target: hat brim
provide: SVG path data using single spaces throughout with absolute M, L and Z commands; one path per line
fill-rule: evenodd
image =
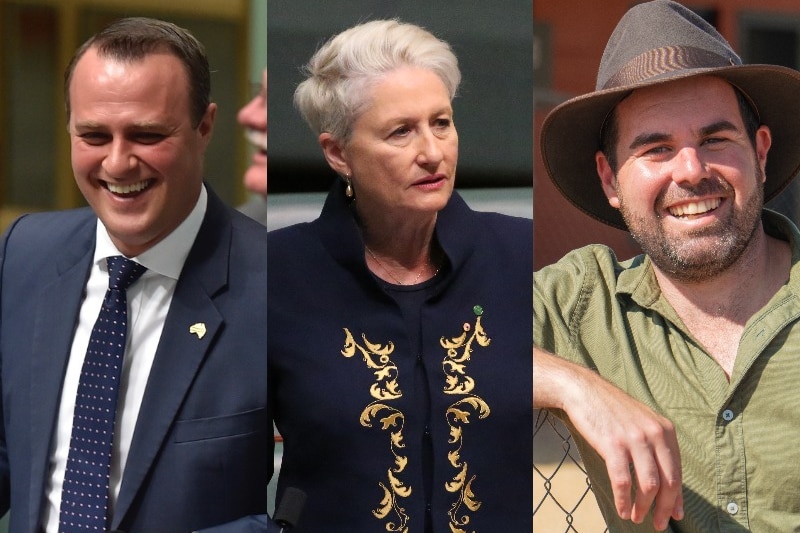
M 800 170 L 800 112 L 795 111 L 800 95 L 800 72 L 776 65 L 753 64 L 672 72 L 640 83 L 591 93 L 570 99 L 553 109 L 544 121 L 541 132 L 540 145 L 544 166 L 557 188 L 577 208 L 601 222 L 628 231 L 620 213 L 608 203 L 596 171 L 595 154 L 599 149 L 601 125 L 619 100 L 635 89 L 702 75 L 713 75 L 724 79 L 744 92 L 756 106 L 761 123 L 769 127 L 772 134 L 772 144 L 767 158 L 765 190 L 765 201 L 774 197 L 785 188 Z

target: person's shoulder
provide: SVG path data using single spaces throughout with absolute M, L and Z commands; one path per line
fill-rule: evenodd
M 525 226 L 532 227 L 533 221 L 529 218 L 490 211 L 472 211 L 476 216 L 490 223 L 500 225 L 518 226 L 521 227 Z
M 559 316 L 575 318 L 585 312 L 592 301 L 599 308 L 606 308 L 615 297 L 621 278 L 630 267 L 632 260 L 623 262 L 618 261 L 613 250 L 606 245 L 592 244 L 572 250 L 556 262 L 543 267 L 534 272 L 534 316 L 551 317 Z
M 268 232 L 266 226 L 254 219 L 246 215 L 235 209 L 230 208 L 229 212 L 231 216 L 231 220 L 234 231 L 236 231 L 244 233 L 250 237 L 262 240 L 266 239 Z
M 0 240 L 0 269 L 14 277 L 16 283 L 24 284 L 23 278 L 28 274 L 35 273 L 40 276 L 63 258 L 69 258 L 68 261 L 77 260 L 93 249 L 95 241 L 97 219 L 89 207 L 76 210 L 34 213 L 23 215 L 10 224 Z
M 289 244 L 299 239 L 308 238 L 313 232 L 313 224 L 310 222 L 301 222 L 287 226 L 271 230 L 268 233 L 269 237 L 268 238 L 270 245 L 276 244 Z
M 86 207 L 73 209 L 33 212 L 22 215 L 14 222 L 21 224 L 29 224 L 38 226 L 45 225 L 49 227 L 51 225 L 68 225 L 70 229 L 89 221 L 96 221 L 96 216 L 90 208 Z
M 65 244 L 75 237 L 92 236 L 97 218 L 89 207 L 78 209 L 29 213 L 21 216 L 11 223 L 5 232 L 5 241 L 13 240 L 27 245 L 31 247 L 38 247 Z
M 623 272 L 640 266 L 645 258 L 641 255 L 625 260 L 620 260 L 613 249 L 603 244 L 590 244 L 576 249 L 569 252 L 556 262 L 541 268 L 535 274 L 536 282 L 562 277 L 604 279 L 610 282 L 618 278 Z
M 528 240 L 532 243 L 533 227 L 533 223 L 532 219 L 495 212 L 483 211 L 470 211 L 476 226 L 483 229 L 488 232 L 502 239 L 506 239 L 516 241 L 521 239 Z
M 498 213 L 488 213 L 493 224 L 515 235 L 533 235 L 533 220 L 528 218 L 514 216 Z
M 302 222 L 269 231 L 267 239 L 268 260 L 271 265 L 276 265 L 282 268 L 287 265 L 311 261 L 312 256 L 316 257 L 323 248 L 322 243 L 313 223 L 307 222 Z

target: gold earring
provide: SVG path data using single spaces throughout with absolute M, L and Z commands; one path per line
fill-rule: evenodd
M 345 177 L 346 186 L 345 193 L 345 194 L 348 199 L 353 199 L 354 195 L 353 187 L 352 186 L 352 182 L 348 173 Z

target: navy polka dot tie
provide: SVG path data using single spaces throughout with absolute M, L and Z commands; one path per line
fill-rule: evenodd
M 98 317 L 92 331 L 81 373 L 76 400 L 70 446 L 63 486 L 59 523 L 59 533 L 97 531 L 107 531 L 110 469 L 118 390 L 126 343 L 127 325 L 127 288 L 145 272 L 146 268 L 121 256 L 108 257 L 109 286 Z

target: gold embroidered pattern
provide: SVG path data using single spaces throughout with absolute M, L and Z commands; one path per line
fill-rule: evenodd
M 373 371 L 377 381 L 370 386 L 370 394 L 374 399 L 361 413 L 360 422 L 363 427 L 373 427 L 373 421 L 378 420 L 381 424 L 381 430 L 390 432 L 390 449 L 395 458 L 394 465 L 387 470 L 387 482 L 378 482 L 384 494 L 378 507 L 372 511 L 376 518 L 387 521 L 385 527 L 386 531 L 408 533 L 408 516 L 404 507 L 400 505 L 398 498 L 408 498 L 413 490 L 397 476 L 405 470 L 409 458 L 401 453 L 405 446 L 403 442 L 404 414 L 386 403 L 401 398 L 402 394 L 398 382 L 398 369 L 390 357 L 395 348 L 391 341 L 384 345 L 369 342 L 364 334 L 361 335 L 363 346 L 357 343 L 349 330 L 344 327 L 345 339 L 342 355 L 349 358 L 360 352 L 368 368 Z M 395 521 L 388 518 L 392 512 Z
M 457 494 L 457 498 L 448 512 L 451 533 L 469 533 L 465 528 L 471 520 L 469 512 L 477 512 L 482 503 L 476 499 L 472 486 L 476 478 L 474 474 L 470 476 L 468 463 L 461 460 L 460 452 L 463 446 L 464 428 L 470 421 L 470 416 L 475 413 L 480 420 L 490 416 L 490 406 L 480 397 L 472 393 L 475 387 L 475 380 L 467 374 L 467 363 L 471 357 L 474 346 L 487 347 L 492 341 L 486 334 L 481 323 L 483 309 L 479 305 L 472 308 L 476 318 L 474 326 L 467 323 L 463 325 L 463 334 L 449 339 L 441 337 L 440 345 L 448 351 L 442 365 L 447 380 L 443 393 L 462 397 L 449 406 L 446 412 L 446 417 L 450 430 L 450 438 L 448 442 L 454 446 L 448 454 L 448 459 L 452 467 L 457 470 L 451 481 L 445 484 L 446 491 Z

